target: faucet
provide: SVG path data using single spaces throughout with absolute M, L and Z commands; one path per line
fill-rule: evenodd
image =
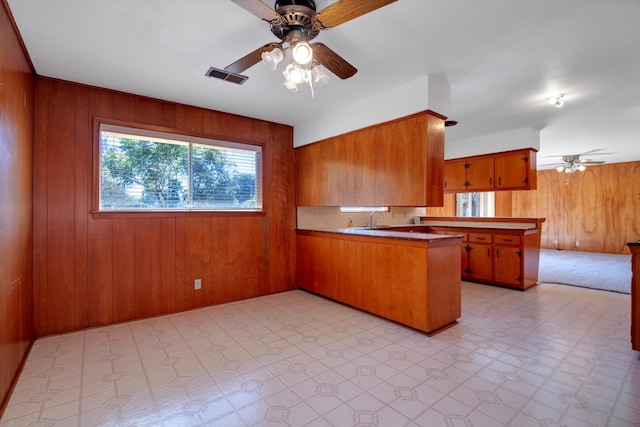
M 384 217 L 383 213 L 377 210 L 375 210 L 370 213 L 369 226 L 372 227 L 376 227 L 380 226 L 380 223 Z M 376 213 L 380 215 L 380 220 L 379 220 L 375 223 L 373 222 L 373 218 Z

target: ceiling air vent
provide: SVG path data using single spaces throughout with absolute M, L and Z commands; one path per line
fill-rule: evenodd
M 222 69 L 218 69 L 211 66 L 205 74 L 205 76 L 219 79 L 227 81 L 238 84 L 242 84 L 249 78 L 246 76 L 230 72 Z

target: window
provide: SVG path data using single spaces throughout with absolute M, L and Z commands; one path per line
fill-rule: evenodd
M 262 209 L 261 178 L 261 146 L 213 140 L 176 134 L 113 125 L 101 123 L 100 127 L 99 162 L 100 168 L 99 211 L 140 210 L 257 210 Z
M 340 207 L 340 212 L 345 213 L 356 213 L 365 212 L 369 213 L 373 211 L 388 212 L 390 208 L 386 207 L 366 207 L 346 206 L 342 206 L 344 207 Z
M 468 193 L 456 193 L 456 216 L 471 217 L 493 217 L 495 212 L 494 207 L 495 204 L 494 199 L 494 192 L 472 192 Z

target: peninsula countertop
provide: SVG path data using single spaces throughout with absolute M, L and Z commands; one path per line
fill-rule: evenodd
M 427 242 L 433 242 L 451 239 L 461 239 L 462 235 L 448 235 L 432 233 L 427 233 L 415 230 L 419 228 L 426 228 L 426 225 L 416 224 L 410 225 L 399 225 L 375 227 L 358 227 L 327 229 L 297 229 L 298 232 L 311 232 L 335 234 L 366 237 L 373 237 L 390 239 L 407 240 Z
M 540 229 L 545 218 L 504 217 L 503 217 L 420 217 L 421 224 L 427 226 L 441 226 L 465 228 L 481 228 L 522 230 L 535 229 Z

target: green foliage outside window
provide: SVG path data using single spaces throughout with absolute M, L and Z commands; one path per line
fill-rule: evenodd
M 172 141 L 126 135 L 110 132 L 101 132 L 101 178 L 100 205 L 102 210 L 146 209 L 151 210 L 178 209 L 249 209 L 254 210 L 259 208 L 258 191 L 259 150 L 253 149 L 244 150 L 236 148 L 220 147 L 181 141 Z

